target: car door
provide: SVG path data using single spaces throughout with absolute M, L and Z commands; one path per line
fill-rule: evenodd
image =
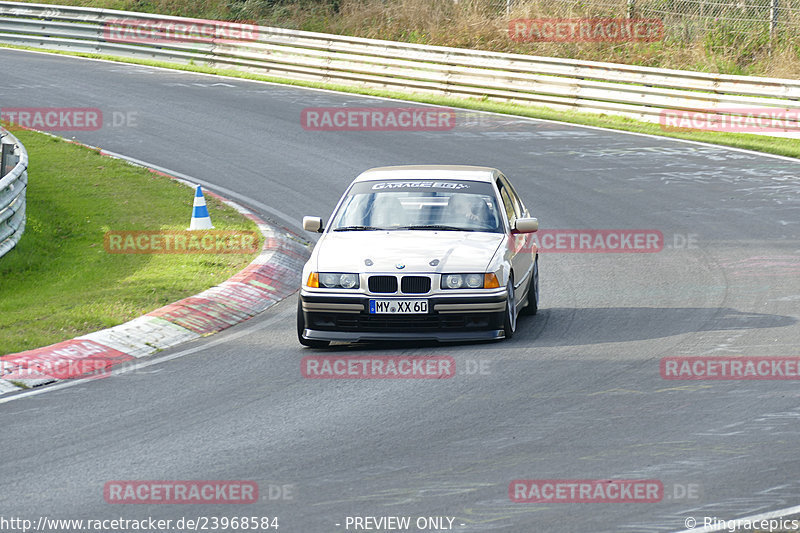
M 514 281 L 515 289 L 528 286 L 528 282 L 533 266 L 533 258 L 530 249 L 532 236 L 528 234 L 512 233 L 509 237 L 509 248 L 510 258 L 515 277 Z M 518 196 L 506 178 L 500 174 L 496 182 L 503 206 L 510 228 L 513 228 L 516 219 L 526 216 L 524 208 Z M 525 294 L 516 293 L 518 299 Z

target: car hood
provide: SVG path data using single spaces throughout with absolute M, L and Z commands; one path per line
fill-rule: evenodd
M 418 230 L 407 231 L 366 231 L 332 232 L 325 235 L 316 247 L 317 270 L 323 272 L 439 272 L 485 272 L 497 249 L 504 242 L 505 235 L 500 233 Z M 373 263 L 370 267 L 366 263 L 367 258 Z M 396 268 L 398 264 L 406 265 L 401 269 Z M 438 258 L 438 265 L 430 265 Z

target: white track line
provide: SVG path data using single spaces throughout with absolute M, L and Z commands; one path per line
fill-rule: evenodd
M 128 365 L 126 364 L 112 371 L 112 375 L 122 374 L 172 360 L 211 348 L 219 344 L 228 342 L 245 335 L 249 335 L 254 332 L 272 325 L 279 320 L 284 320 L 293 313 L 294 309 L 288 307 L 273 316 L 259 323 L 244 327 L 239 331 L 231 334 L 221 335 L 215 339 L 198 346 L 163 356 L 144 359 L 134 364 Z M 97 381 L 96 377 L 83 379 L 64 381 L 54 385 L 49 385 L 17 393 L 12 393 L 8 396 L 0 397 L 0 404 L 9 402 L 49 392 L 63 389 L 83 384 L 89 381 Z

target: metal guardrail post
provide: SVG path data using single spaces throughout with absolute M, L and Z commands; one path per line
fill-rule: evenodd
M 28 158 L 26 150 L 20 141 L 10 133 L 0 127 L 0 152 L 2 156 L 0 163 L 0 257 L 9 252 L 19 241 L 25 229 L 26 217 L 26 199 Z
M 14 154 L 15 146 L 9 143 L 2 143 L 0 146 L 0 178 L 1 178 L 10 173 L 14 166 L 16 166 L 18 159 Z
M 770 11 L 770 29 L 769 33 L 770 37 L 770 43 L 772 43 L 776 33 L 778 24 L 779 6 L 779 0 L 771 0 Z

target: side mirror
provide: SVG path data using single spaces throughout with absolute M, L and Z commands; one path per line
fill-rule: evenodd
M 512 232 L 517 233 L 530 233 L 538 231 L 538 218 L 518 218 L 515 222 Z
M 320 217 L 304 216 L 303 219 L 303 226 L 304 230 L 312 232 L 317 232 L 321 233 L 323 230 L 323 222 Z

